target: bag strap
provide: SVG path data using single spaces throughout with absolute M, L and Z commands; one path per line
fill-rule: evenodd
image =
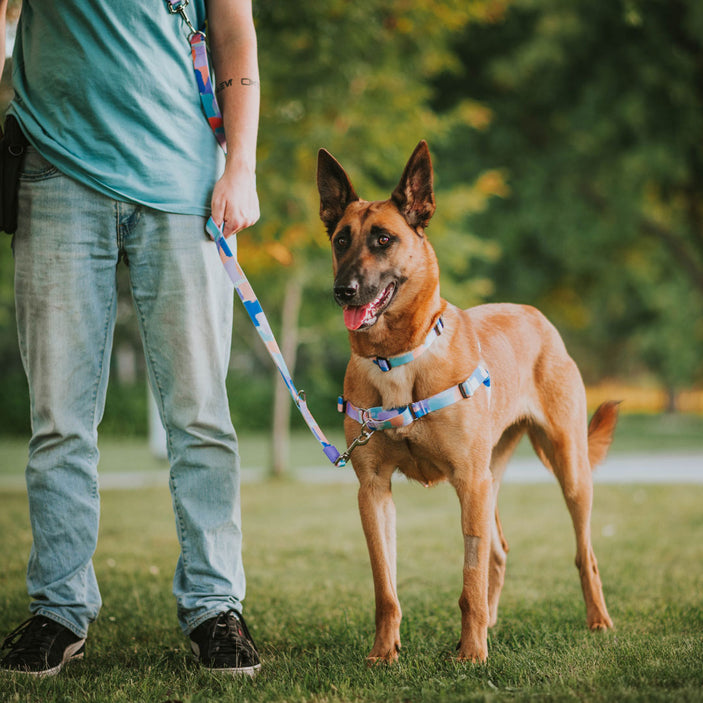
M 223 119 L 215 94 L 212 81 L 205 33 L 201 30 L 196 30 L 190 21 L 185 10 L 191 0 L 165 0 L 169 12 L 174 15 L 180 15 L 190 32 L 188 39 L 191 50 L 191 55 L 202 106 L 208 122 L 219 144 L 226 154 L 227 150 Z

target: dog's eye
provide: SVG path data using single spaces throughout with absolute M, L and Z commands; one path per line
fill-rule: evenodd
M 348 235 L 344 234 L 341 234 L 335 238 L 334 242 L 334 246 L 337 251 L 344 251 L 349 248 L 350 243 L 350 239 Z
M 387 247 L 391 242 L 391 237 L 387 234 L 383 233 L 377 236 L 377 241 L 378 245 L 383 248 Z

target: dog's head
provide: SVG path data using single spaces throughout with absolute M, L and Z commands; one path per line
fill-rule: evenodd
M 435 210 L 432 167 L 427 143 L 421 140 L 408 161 L 400 181 L 388 200 L 371 202 L 360 200 L 342 166 L 324 148 L 319 151 L 317 179 L 320 196 L 320 216 L 327 230 L 333 250 L 334 295 L 338 304 L 343 307 L 345 324 L 350 331 L 371 329 L 382 316 L 406 305 L 414 298 L 426 292 L 422 288 L 435 287 L 437 275 L 434 255 L 425 239 L 425 229 Z M 432 273 L 429 277 L 422 276 L 425 271 Z

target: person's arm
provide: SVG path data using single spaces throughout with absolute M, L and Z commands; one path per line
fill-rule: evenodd
M 215 185 L 211 206 L 213 219 L 223 226 L 224 235 L 228 236 L 254 224 L 260 217 L 255 175 L 259 106 L 259 80 L 256 36 L 252 14 L 251 0 L 208 0 L 208 18 L 210 45 L 217 83 L 216 88 L 218 102 L 222 111 L 228 152 L 224 174 Z

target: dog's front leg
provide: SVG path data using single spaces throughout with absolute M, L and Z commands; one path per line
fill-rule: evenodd
M 487 658 L 487 631 L 489 623 L 488 585 L 489 577 L 489 565 L 494 505 L 492 486 L 492 477 L 487 469 L 482 472 L 469 472 L 467 476 L 453 481 L 461 506 L 461 517 L 465 548 L 463 574 L 463 588 L 459 603 L 462 615 L 461 639 L 458 649 L 458 659 L 462 661 L 485 662 Z
M 392 662 L 397 660 L 400 647 L 400 632 L 401 612 L 396 589 L 396 531 L 395 508 L 392 498 L 390 475 L 383 477 L 375 474 L 368 478 L 361 479 L 358 497 L 361 520 L 367 543 L 373 575 L 376 609 L 376 631 L 374 645 L 367 659 L 370 665 L 379 661 Z

